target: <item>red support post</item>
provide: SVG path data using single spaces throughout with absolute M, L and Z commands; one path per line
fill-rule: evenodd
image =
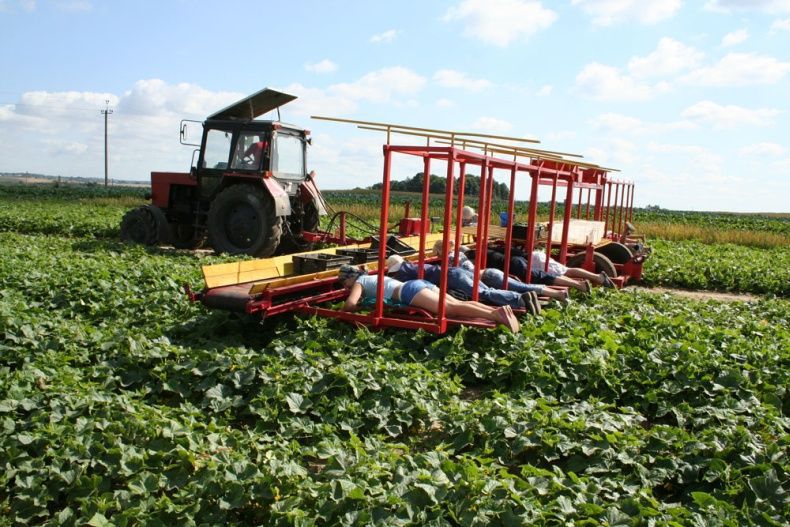
M 631 184 L 630 202 L 629 207 L 628 221 L 633 221 L 633 212 L 634 204 L 633 206 L 634 199 L 635 185 L 633 181 Z
M 590 206 L 592 189 L 588 187 L 587 192 L 587 201 L 585 211 L 585 219 L 589 221 L 590 215 Z
M 606 190 L 606 219 L 604 219 L 604 236 L 607 236 L 610 230 L 609 225 L 609 207 L 612 202 L 612 181 L 607 181 L 605 186 Z
M 568 179 L 567 184 L 565 204 L 563 214 L 563 230 L 559 258 L 560 263 L 565 264 L 567 259 L 567 245 L 569 233 L 569 229 L 572 212 L 572 201 L 574 185 L 574 176 Z
M 538 186 L 543 166 L 545 162 L 540 160 L 536 174 L 531 174 L 532 180 L 528 218 L 528 228 L 526 245 L 525 249 L 527 264 L 526 276 L 524 278 L 525 283 L 531 283 L 532 260 L 531 256 L 534 249 L 538 194 Z
M 383 316 L 383 301 L 384 279 L 386 259 L 386 249 L 388 225 L 388 219 L 390 199 L 390 192 L 391 150 L 389 144 L 383 147 L 384 155 L 382 191 L 382 200 L 380 218 L 380 233 L 377 277 L 377 293 L 373 319 L 373 325 L 376 327 Z
M 452 217 L 453 192 L 455 157 L 455 150 L 451 148 L 447 163 L 446 194 L 445 198 L 444 223 L 445 227 L 442 242 L 441 277 L 440 281 L 439 302 L 437 313 L 437 321 L 439 332 L 442 333 L 446 330 L 447 323 L 446 316 L 446 302 L 448 281 L 449 261 L 449 249 L 450 233 L 449 226 L 451 225 Z
M 465 180 L 466 162 L 462 160 L 459 164 L 460 175 L 459 176 L 459 186 L 458 191 L 455 229 L 454 252 L 454 267 L 459 264 L 462 227 L 462 210 L 464 205 L 465 191 Z
M 625 201 L 626 185 L 623 181 L 623 189 L 620 200 L 621 200 L 620 207 L 620 215 L 618 223 L 618 230 L 617 234 L 619 235 L 623 232 L 624 226 L 624 211 Z
M 505 245 L 505 253 L 504 268 L 503 270 L 505 278 L 502 289 L 506 290 L 508 289 L 510 260 L 512 239 L 512 231 L 514 223 L 515 197 L 515 184 L 517 170 L 516 165 L 516 161 L 515 158 L 511 171 L 507 214 L 508 220 L 506 228 Z
M 619 182 L 613 182 L 615 189 L 615 196 L 613 205 L 612 222 L 611 229 L 612 233 L 615 233 L 615 229 L 617 224 L 617 205 L 620 187 Z
M 564 164 L 560 166 L 554 173 L 552 181 L 552 191 L 547 231 L 546 254 L 546 259 L 543 271 L 548 272 L 551 256 L 551 245 L 553 230 L 554 219 L 556 204 L 556 194 L 558 178 L 558 172 L 564 168 Z M 531 252 L 529 256 L 531 260 Z
M 487 180 L 488 170 L 488 159 L 486 156 L 481 163 L 481 170 L 479 194 L 478 207 L 478 217 L 477 234 L 475 256 L 475 269 L 473 283 L 472 300 L 478 301 L 478 288 L 480 280 L 481 266 L 483 254 L 487 249 L 487 241 L 483 236 L 484 228 L 481 214 L 484 209 L 486 197 L 485 195 L 488 187 Z
M 424 274 L 425 252 L 425 240 L 427 229 L 430 183 L 430 172 L 431 158 L 427 153 L 424 157 L 422 200 L 420 235 L 418 266 L 418 278 L 423 280 Z
M 581 220 L 582 193 L 583 195 L 583 193 L 581 187 L 579 190 L 579 196 L 578 201 L 576 218 Z

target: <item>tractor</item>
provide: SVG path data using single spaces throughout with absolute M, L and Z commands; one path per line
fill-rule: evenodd
M 307 172 L 307 147 L 311 142 L 310 131 L 279 121 L 279 107 L 294 100 L 295 96 L 268 89 L 264 89 L 211 115 L 203 122 L 183 120 L 180 129 L 180 144 L 198 147 L 193 153 L 193 162 L 189 173 L 151 172 L 151 192 L 146 197 L 151 203 L 129 211 L 123 217 L 120 229 L 122 239 L 148 245 L 172 245 L 177 248 L 194 249 L 208 243 L 216 252 L 264 257 L 310 249 L 304 233 L 318 231 L 320 216 L 326 214 L 323 198 L 315 183 L 315 171 Z M 203 124 L 201 144 L 190 143 L 187 134 L 189 123 Z M 278 120 L 255 120 L 260 116 L 277 109 Z

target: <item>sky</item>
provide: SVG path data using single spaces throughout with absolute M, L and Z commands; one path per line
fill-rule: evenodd
M 313 140 L 308 163 L 322 189 L 367 187 L 381 180 L 383 134 L 310 118 L 311 114 L 422 127 L 540 139 L 540 148 L 582 154 L 585 160 L 621 170 L 615 177 L 636 182 L 635 205 L 687 210 L 790 212 L 790 0 L 560 0 L 451 0 L 382 2 L 121 0 L 0 0 L 0 171 L 103 178 L 104 174 L 104 107 L 109 100 L 109 178 L 148 181 L 151 171 L 189 171 L 193 149 L 178 142 L 181 119 L 201 120 L 221 108 L 267 86 L 299 97 L 281 109 L 282 120 L 311 129 Z M 407 178 L 422 169 L 414 160 L 395 161 L 394 177 Z M 399 136 L 392 142 L 415 143 L 415 138 Z M 520 185 L 516 197 L 526 197 L 526 184 Z

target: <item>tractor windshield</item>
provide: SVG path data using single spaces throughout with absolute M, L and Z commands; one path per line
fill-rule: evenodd
M 262 132 L 243 132 L 239 136 L 232 166 L 233 169 L 250 170 L 259 170 L 261 162 L 268 153 L 268 142 Z
M 273 175 L 278 178 L 289 179 L 304 179 L 305 175 L 304 160 L 304 143 L 301 137 L 283 133 L 278 133 L 275 138 L 271 164 Z

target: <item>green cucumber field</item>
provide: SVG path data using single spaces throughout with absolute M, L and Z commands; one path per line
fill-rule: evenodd
M 639 287 L 575 297 L 567 309 L 546 309 L 541 317 L 523 319 L 520 333 L 459 327 L 442 336 L 410 331 L 374 331 L 324 319 L 289 315 L 267 320 L 216 311 L 188 302 L 182 285 L 202 288 L 201 265 L 237 259 L 209 253 L 127 245 L 117 240 L 122 214 L 143 201 L 141 189 L 0 186 L 0 525 L 131 525 L 630 526 L 790 525 L 790 217 L 637 210 L 633 222 L 653 225 L 649 242 L 654 249 Z M 748 301 L 696 300 L 649 290 L 656 287 L 749 295 Z M 379 210 L 369 194 L 326 192 L 334 207 Z M 732 242 L 713 243 L 698 230 L 733 232 Z

